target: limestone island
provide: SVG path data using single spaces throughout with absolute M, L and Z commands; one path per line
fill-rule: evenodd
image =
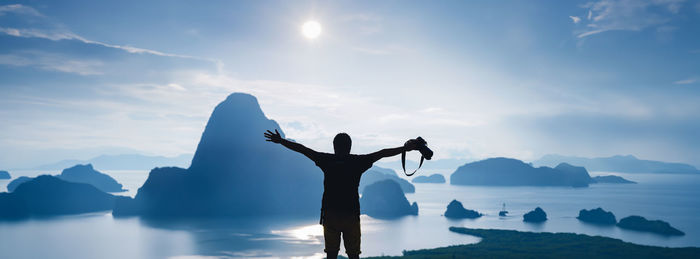
M 406 180 L 399 177 L 394 170 L 377 166 L 373 166 L 363 174 L 360 180 L 358 191 L 359 193 L 363 193 L 366 186 L 367 186 L 380 181 L 389 179 L 394 181 L 398 183 L 404 193 L 415 193 L 415 186 Z
M 636 182 L 625 179 L 619 176 L 611 175 L 606 175 L 604 176 L 596 176 L 591 179 L 596 183 L 615 184 L 636 184 Z
M 285 134 L 276 121 L 266 117 L 257 100 L 254 96 L 242 93 L 233 93 L 215 107 L 204 129 L 189 168 L 165 167 L 156 168 L 151 171 L 148 178 L 134 198 L 119 198 L 113 212 L 113 216 L 140 216 L 152 218 L 191 217 L 226 217 L 274 215 L 318 217 L 323 189 L 323 173 L 312 161 L 301 154 L 290 151 L 279 145 L 272 145 L 263 140 L 262 133 L 268 130 L 278 130 L 283 138 Z
M 91 164 L 87 164 L 85 165 L 76 165 L 70 168 L 64 169 L 61 174 L 56 176 L 56 177 L 69 182 L 89 184 L 104 192 L 123 192 L 128 190 L 123 189 L 122 185 L 115 180 L 115 179 L 108 175 L 95 170 Z M 12 192 L 23 183 L 31 180 L 34 178 L 22 176 L 22 177 L 17 178 L 8 184 L 7 188 L 9 192 Z
M 446 180 L 443 175 L 439 174 L 433 174 L 429 176 L 419 176 L 415 177 L 412 181 L 414 183 L 444 183 L 447 181 Z
M 685 233 L 673 227 L 669 223 L 659 220 L 648 220 L 644 217 L 638 216 L 633 215 L 622 219 L 617 224 L 618 227 L 625 229 L 647 232 L 653 233 L 666 236 L 681 236 L 685 235 Z
M 114 206 L 114 196 L 101 191 L 89 184 L 68 182 L 53 176 L 46 175 L 42 175 L 21 184 L 12 193 L 0 193 L 0 218 L 21 218 L 31 216 L 59 215 L 72 214 L 111 210 Z
M 584 209 L 580 210 L 579 214 L 577 219 L 584 222 L 596 224 L 601 225 L 616 225 L 617 221 L 613 213 L 606 211 L 601 208 L 595 208 L 597 209 L 588 210 Z
M 535 223 L 539 223 L 543 222 L 547 220 L 547 216 L 545 212 L 539 207 L 536 208 L 536 209 L 527 213 L 523 215 L 523 221 L 528 222 Z
M 13 180 L 9 183 L 8 182 L 7 188 L 8 192 L 13 192 L 19 185 L 23 183 L 31 180 L 35 178 L 25 176 L 21 176 Z
M 102 173 L 98 171 L 93 168 L 92 164 L 87 164 L 83 165 L 76 165 L 70 168 L 64 169 L 61 174 L 57 176 L 63 180 L 71 182 L 80 183 L 85 183 L 90 184 L 94 186 L 100 190 L 106 192 L 123 192 L 128 190 L 122 188 L 122 184 L 119 183 L 109 175 Z
M 587 187 L 592 181 L 587 171 L 582 167 L 577 167 L 563 163 L 554 168 L 546 167 L 540 167 L 536 168 L 517 159 L 505 158 L 491 158 L 466 164 L 458 168 L 450 177 L 450 184 L 455 185 L 503 186 L 556 186 Z
M 360 199 L 360 203 L 361 213 L 362 213 L 375 218 L 390 219 L 408 215 L 418 215 L 418 206 L 416 202 L 410 204 L 400 187 L 399 184 L 392 180 L 383 180 L 370 185 L 366 187 Z
M 626 183 L 626 179 L 615 177 L 604 177 L 595 179 L 591 178 L 586 168 L 565 163 L 561 163 L 553 168 L 544 166 L 540 167 L 534 167 L 517 159 L 505 158 L 491 158 L 466 164 L 458 168 L 450 177 L 450 184 L 457 185 L 500 186 L 556 186 L 587 187 L 591 184 L 600 183 Z
M 453 200 L 448 204 L 447 209 L 444 214 L 444 216 L 448 218 L 459 219 L 468 218 L 472 219 L 480 217 L 484 215 L 474 210 L 465 209 L 462 204 L 462 203 L 456 200 Z

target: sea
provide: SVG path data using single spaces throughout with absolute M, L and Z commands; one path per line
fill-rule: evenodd
M 405 195 L 409 201 L 418 203 L 420 214 L 392 220 L 375 219 L 365 215 L 361 215 L 362 241 L 362 256 L 401 255 L 402 251 L 477 243 L 481 238 L 451 232 L 447 229 L 452 226 L 473 228 L 504 229 L 537 232 L 565 232 L 610 237 L 638 244 L 671 247 L 700 247 L 700 175 L 664 174 L 636 174 L 609 172 L 592 172 L 591 176 L 615 174 L 639 184 L 594 184 L 587 188 L 551 187 L 498 187 L 458 186 L 447 184 L 415 184 L 416 192 Z M 0 221 L 0 258 L 22 259 L 27 258 L 183 258 L 323 258 L 323 233 L 316 217 L 304 218 L 275 217 L 152 221 L 136 217 L 114 218 L 109 211 L 96 213 L 38 218 L 13 221 Z M 685 236 L 667 237 L 654 234 L 588 224 L 578 221 L 576 217 L 580 209 L 592 209 L 598 207 L 613 212 L 618 220 L 629 215 L 638 215 L 651 219 L 660 219 L 685 232 Z M 148 171 L 117 171 L 103 170 L 125 186 L 130 191 L 117 194 L 134 196 L 148 176 Z M 477 219 L 450 220 L 442 216 L 448 203 L 454 199 L 461 201 L 465 208 L 480 211 L 484 216 Z M 548 220 L 542 224 L 523 223 L 523 214 L 540 206 L 547 214 Z M 13 177 L 60 173 L 48 171 L 11 171 Z M 450 171 L 425 171 L 418 174 L 442 173 L 449 180 Z M 504 203 L 509 214 L 506 218 L 497 216 Z M 0 192 L 5 190 L 10 180 L 0 180 Z

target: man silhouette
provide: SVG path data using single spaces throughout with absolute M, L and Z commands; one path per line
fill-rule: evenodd
M 280 144 L 294 151 L 301 153 L 313 161 L 324 172 L 324 189 L 321 212 L 321 223 L 324 227 L 325 251 L 329 259 L 337 258 L 340 246 L 341 232 L 347 254 L 350 259 L 359 258 L 360 250 L 360 211 L 358 189 L 361 176 L 365 171 L 372 167 L 373 163 L 382 158 L 394 156 L 406 151 L 415 150 L 417 146 L 416 140 L 409 140 L 401 147 L 383 149 L 373 153 L 361 155 L 350 154 L 351 144 L 351 137 L 345 133 L 338 133 L 333 140 L 335 154 L 317 152 L 301 144 L 289 141 L 281 137 L 276 129 L 274 133 L 268 130 L 264 135 L 267 141 Z

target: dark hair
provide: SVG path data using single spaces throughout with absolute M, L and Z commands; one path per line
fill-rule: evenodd
M 346 133 L 338 133 L 335 137 L 333 141 L 335 154 L 349 154 L 350 152 L 352 142 L 350 136 Z

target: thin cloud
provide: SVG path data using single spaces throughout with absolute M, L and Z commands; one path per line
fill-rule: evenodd
M 688 78 L 690 79 L 679 80 L 674 82 L 674 84 L 682 85 L 693 84 L 697 82 L 698 80 L 695 78 Z
M 684 0 L 633 1 L 624 1 L 602 0 L 585 4 L 581 7 L 588 9 L 588 13 L 586 23 L 579 18 L 575 16 L 570 16 L 574 23 L 583 25 L 573 33 L 579 38 L 583 38 L 604 32 L 617 30 L 622 31 L 639 31 L 649 27 L 662 25 L 667 23 L 672 20 L 673 16 L 679 13 Z
M 103 74 L 99 68 L 103 66 L 103 62 L 96 60 L 89 60 L 75 59 L 61 55 L 35 51 L 33 52 L 26 52 L 0 55 L 0 65 L 5 65 L 21 67 L 26 66 L 30 66 L 37 67 L 44 70 L 78 74 L 81 75 L 96 75 Z
M 155 50 L 130 46 L 109 43 L 88 39 L 54 24 L 44 21 L 44 28 L 19 28 L 0 26 L 0 32 L 10 36 L 26 38 L 40 38 L 54 41 L 67 40 L 76 40 L 88 44 L 99 45 L 105 47 L 122 50 L 134 54 L 146 54 L 160 56 L 193 59 L 217 63 L 217 60 L 193 56 L 162 52 Z M 41 13 L 31 7 L 18 4 L 10 5 L 0 6 L 0 15 L 7 13 L 12 13 L 22 15 L 40 17 L 45 17 Z
M 24 14 L 34 16 L 42 17 L 44 16 L 33 8 L 19 4 L 10 4 L 12 5 L 8 5 L 0 6 L 0 16 L 7 14 L 5 13 L 9 13 Z
M 571 18 L 573 22 L 574 24 L 575 22 L 575 24 L 580 22 L 581 20 L 581 18 L 576 16 L 569 16 L 569 18 Z

